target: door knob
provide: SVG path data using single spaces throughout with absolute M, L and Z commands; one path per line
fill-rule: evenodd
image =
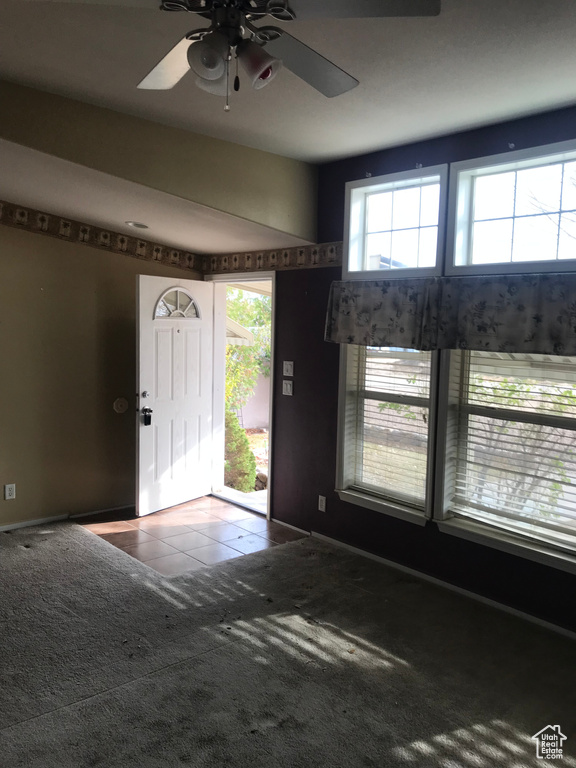
M 143 422 L 144 426 L 148 426 L 151 425 L 151 424 L 153 409 L 148 407 L 141 408 L 141 412 L 143 416 Z

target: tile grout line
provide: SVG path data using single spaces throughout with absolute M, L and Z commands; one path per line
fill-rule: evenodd
M 179 554 L 183 554 L 195 563 L 199 563 L 203 567 L 209 567 L 237 557 L 241 557 L 271 548 L 285 542 L 278 542 L 269 536 L 270 520 L 263 531 L 254 531 L 249 528 L 242 528 L 242 523 L 261 521 L 261 516 L 255 513 L 248 513 L 246 517 L 236 520 L 229 520 L 219 517 L 217 513 L 211 510 L 210 506 L 206 509 L 196 508 L 192 506 L 189 510 L 174 508 L 168 511 L 161 512 L 157 519 L 159 528 L 170 527 L 170 515 L 175 513 L 176 519 L 171 520 L 179 525 L 174 526 L 188 529 L 186 533 L 159 537 L 154 534 L 154 525 L 147 529 L 132 524 L 131 520 L 115 521 L 121 524 L 129 526 L 132 530 L 141 532 L 150 537 L 155 541 L 162 541 L 175 551 L 164 555 L 159 555 L 148 560 L 142 560 L 130 552 L 130 548 L 153 543 L 150 541 L 139 542 L 122 547 L 103 537 L 115 535 L 113 531 L 101 534 L 91 531 L 132 558 L 154 570 L 154 561 Z M 198 549 L 215 545 L 219 545 L 230 551 L 234 553 L 235 557 L 226 557 L 213 563 L 204 563 L 192 554 Z M 189 535 L 187 533 L 199 533 L 211 542 L 189 550 L 180 550 L 169 542 L 170 538 Z M 202 531 L 207 529 L 212 525 L 218 526 L 229 525 L 243 532 L 235 538 L 225 541 L 216 540 Z M 192 514 L 196 511 L 204 513 L 213 517 L 214 521 L 207 524 L 205 529 L 197 529 L 192 527 L 184 521 L 180 522 L 177 518 L 181 512 L 185 517 L 187 512 Z M 247 552 L 233 546 L 233 542 L 248 537 L 255 537 L 262 542 L 262 547 Z M 237 510 L 235 505 L 227 503 L 218 506 L 222 511 Z M 191 568 L 178 573 L 168 575 L 158 571 L 162 576 L 176 576 L 193 572 L 197 568 Z M 116 532 L 120 534 L 133 532 L 129 530 Z M 167 519 L 163 525 L 162 520 L 165 516 Z

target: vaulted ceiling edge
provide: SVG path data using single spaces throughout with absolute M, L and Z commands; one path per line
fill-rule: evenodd
M 146 261 L 159 263 L 181 269 L 189 273 L 216 274 L 254 272 L 339 266 L 342 262 L 342 242 L 283 249 L 214 255 L 199 255 L 180 249 L 51 214 L 0 200 L 0 224 L 66 241 L 94 247 Z

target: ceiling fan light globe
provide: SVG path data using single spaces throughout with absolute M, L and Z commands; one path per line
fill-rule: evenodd
M 278 59 L 274 59 L 270 65 L 262 72 L 253 84 L 253 89 L 261 89 L 267 85 L 276 77 L 282 66 L 282 61 Z
M 212 33 L 201 40 L 190 45 L 187 52 L 188 63 L 197 76 L 205 80 L 217 80 L 221 78 L 225 72 L 226 63 L 228 52 L 228 44 L 224 37 L 217 33 Z
M 211 94 L 223 97 L 227 96 L 226 79 L 225 73 L 221 78 L 214 80 L 205 79 L 199 76 L 196 78 L 195 83 L 197 87 Z
M 282 65 L 282 61 L 271 56 L 266 52 L 262 46 L 250 40 L 244 40 L 238 47 L 237 52 L 238 58 L 250 78 L 251 84 L 254 89 L 261 89 L 270 83 L 276 76 Z

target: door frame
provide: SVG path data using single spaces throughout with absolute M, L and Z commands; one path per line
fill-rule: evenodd
M 272 306 L 271 329 L 269 427 L 268 491 L 273 486 L 273 476 L 274 390 L 275 329 L 276 283 L 276 271 L 271 271 L 262 272 L 232 273 L 205 275 L 204 280 L 220 284 L 215 286 L 214 305 L 215 309 L 214 326 L 214 395 L 213 399 L 214 425 L 222 424 L 221 435 L 214 435 L 213 496 L 220 497 L 218 492 L 214 490 L 220 477 L 223 478 L 224 462 L 224 394 L 226 331 L 225 325 L 226 312 L 221 313 L 221 303 L 223 294 L 225 308 L 226 284 L 247 282 L 272 281 Z M 271 493 L 268 492 L 266 518 L 271 520 Z M 222 286 L 222 292 L 218 289 Z

